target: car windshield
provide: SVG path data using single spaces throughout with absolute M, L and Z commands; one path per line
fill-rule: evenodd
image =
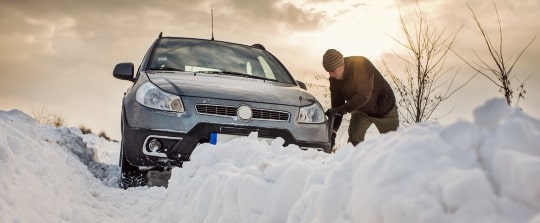
M 253 47 L 230 43 L 216 41 L 197 39 L 173 38 L 162 38 L 157 42 L 150 59 L 149 70 L 183 71 L 213 73 L 246 77 L 250 77 L 292 84 L 294 84 L 293 79 L 282 65 L 270 54 L 264 50 Z

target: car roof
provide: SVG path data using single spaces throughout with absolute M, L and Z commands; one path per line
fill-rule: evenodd
M 233 42 L 224 41 L 212 39 L 195 38 L 191 37 L 185 37 L 167 36 L 163 36 L 161 32 L 160 35 L 157 37 L 160 39 L 179 39 L 196 40 L 204 42 L 204 41 L 213 42 L 218 42 L 226 44 L 240 45 L 241 46 L 254 48 L 266 51 L 266 49 L 263 45 L 259 43 L 254 43 L 256 44 L 249 45 Z

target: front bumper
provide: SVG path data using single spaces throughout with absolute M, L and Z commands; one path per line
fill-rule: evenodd
M 331 149 L 330 143 L 320 142 L 309 142 L 296 140 L 288 130 L 284 129 L 276 129 L 222 124 L 206 123 L 197 123 L 188 133 L 175 132 L 160 130 L 154 130 L 131 127 L 123 119 L 123 144 L 126 154 L 127 161 L 135 166 L 152 168 L 153 167 L 163 167 L 180 166 L 183 162 L 188 161 L 191 154 L 197 145 L 201 143 L 209 142 L 211 133 L 219 133 L 246 136 L 253 132 L 258 132 L 258 137 L 263 138 L 275 138 L 280 137 L 284 139 L 285 145 L 294 144 L 304 149 L 311 148 L 317 148 L 329 153 Z M 164 147 L 158 151 L 153 151 L 147 146 L 152 139 L 158 139 Z

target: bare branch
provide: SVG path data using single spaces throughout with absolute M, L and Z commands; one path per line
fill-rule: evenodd
M 417 0 L 412 24 L 408 24 L 398 4 L 401 26 L 404 37 L 404 41 L 393 38 L 396 42 L 407 50 L 408 58 L 400 55 L 397 55 L 404 63 L 403 73 L 406 74 L 404 79 L 399 78 L 395 73 L 390 71 L 385 61 L 384 63 L 386 68 L 392 79 L 394 85 L 400 98 L 398 102 L 400 106 L 400 111 L 406 123 L 424 122 L 430 120 L 435 111 L 443 101 L 447 100 L 452 95 L 464 85 L 455 88 L 452 86 L 455 82 L 455 74 L 448 83 L 443 80 L 449 70 L 444 69 L 447 55 L 452 49 L 459 33 L 464 25 L 462 25 L 453 33 L 448 34 L 446 29 L 439 31 L 436 26 L 430 23 Z
M 492 1 L 498 24 L 499 39 L 498 48 L 495 47 L 490 39 L 488 34 L 481 24 L 475 12 L 468 3 L 467 6 L 479 30 L 494 65 L 490 65 L 485 61 L 473 50 L 474 54 L 479 62 L 473 64 L 455 52 L 454 53 L 471 68 L 476 72 L 481 74 L 498 87 L 500 92 L 502 92 L 506 99 L 508 105 L 512 105 L 512 101 L 514 94 L 514 90 L 512 87 L 511 81 L 513 77 L 512 72 L 516 64 L 525 52 L 532 44 L 536 38 L 536 36 L 533 37 L 519 53 L 517 57 L 512 62 L 512 57 L 508 57 L 510 66 L 508 68 L 507 60 L 504 55 L 503 50 L 503 33 L 500 16 L 496 5 L 494 1 Z M 515 106 L 517 106 L 520 99 L 524 99 L 526 92 L 523 81 L 516 89 L 518 94 Z
M 513 71 L 514 66 L 521 57 L 526 50 L 530 47 L 536 38 L 536 36 L 534 36 L 530 42 L 524 47 L 518 55 L 514 62 L 513 62 L 511 66 L 508 70 L 508 73 L 511 73 L 512 69 Z

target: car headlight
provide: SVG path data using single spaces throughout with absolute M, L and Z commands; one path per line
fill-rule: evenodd
M 148 82 L 141 85 L 138 89 L 136 93 L 136 101 L 145 106 L 150 108 L 168 111 L 184 112 L 184 107 L 181 99 L 179 96 L 170 94 L 163 91 L 154 85 Z
M 305 107 L 301 107 L 300 110 L 298 118 L 298 122 L 301 123 L 322 123 L 325 121 L 323 108 L 322 107 L 319 103 L 315 103 L 313 104 Z

